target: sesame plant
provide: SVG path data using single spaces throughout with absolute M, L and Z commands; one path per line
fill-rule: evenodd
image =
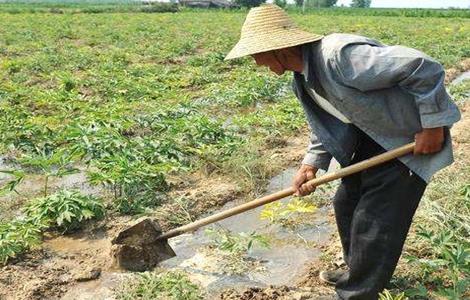
M 301 224 L 297 221 L 300 219 L 305 219 L 303 216 L 311 215 L 315 212 L 317 208 L 314 204 L 310 203 L 304 199 L 300 198 L 294 198 L 289 201 L 285 203 L 279 201 L 267 204 L 263 208 L 260 214 L 260 219 L 267 220 L 272 223 L 280 224 L 281 226 L 293 229 Z M 314 217 L 309 217 L 312 219 Z
M 77 173 L 79 170 L 73 166 L 73 155 L 61 150 L 59 151 L 46 151 L 45 149 L 37 150 L 37 154 L 27 154 L 20 159 L 20 163 L 26 168 L 31 168 L 33 172 L 38 172 L 44 177 L 43 194 L 46 197 L 49 191 L 49 179 L 52 177 L 61 177 L 72 174 Z
M 9 222 L 0 223 L 0 264 L 5 264 L 10 260 L 18 257 L 26 251 L 39 245 L 41 241 L 41 231 L 45 228 L 45 224 L 32 222 L 31 220 L 17 220 Z
M 96 218 L 103 218 L 105 210 L 102 200 L 93 196 L 86 196 L 75 190 L 61 190 L 56 193 L 42 198 L 38 198 L 33 200 L 27 204 L 24 210 L 28 220 L 35 224 L 44 223 L 48 225 L 48 227 L 55 228 L 62 232 L 69 232 L 78 229 L 84 221 Z
M 259 234 L 255 232 L 247 233 L 243 232 L 239 233 L 234 233 L 224 229 L 218 230 L 211 228 L 205 230 L 205 232 L 208 236 L 212 238 L 213 242 L 220 250 L 227 251 L 233 253 L 247 253 L 256 245 L 266 248 L 269 247 L 269 241 L 267 237 L 263 235 Z
M 459 184 L 466 179 L 454 179 L 445 188 L 450 190 L 446 192 L 443 186 L 439 192 L 432 187 L 430 197 L 442 196 L 442 198 L 433 202 L 426 202 L 424 209 L 429 219 L 427 227 L 418 226 L 413 238 L 413 247 L 404 256 L 408 266 L 412 267 L 413 272 L 407 274 L 410 279 L 408 286 L 405 290 L 406 295 L 413 299 L 440 297 L 446 299 L 463 299 L 469 296 L 470 290 L 470 245 L 468 241 L 469 230 L 468 223 L 468 209 L 470 209 L 470 198 L 469 185 L 465 182 L 459 189 Z M 442 185 L 442 182 L 435 182 L 434 184 Z M 443 204 L 447 206 L 444 210 Z
M 437 233 L 433 231 L 420 228 L 417 235 L 428 242 L 430 246 L 427 257 L 418 257 L 414 255 L 407 255 L 407 262 L 417 266 L 421 271 L 421 276 L 425 283 L 433 283 L 438 287 L 434 294 L 449 299 L 463 299 L 470 284 L 469 275 L 470 277 L 470 244 L 467 242 L 460 242 L 455 239 L 453 232 L 447 230 Z M 407 293 L 412 296 L 429 297 L 429 292 L 421 285 L 416 288 L 408 289 Z
M 2 186 L 0 188 L 0 195 L 4 195 L 8 193 L 13 191 L 18 194 L 18 192 L 16 188 L 24 180 L 25 176 L 25 172 L 21 170 L 0 170 L 0 173 L 2 173 L 10 176 L 13 177 Z
M 379 295 L 379 300 L 408 300 L 409 298 L 405 296 L 405 293 L 401 292 L 403 293 L 394 294 L 388 290 L 386 289 L 381 293 Z
M 42 231 L 58 229 L 62 232 L 77 230 L 86 220 L 104 215 L 102 200 L 73 191 L 51 191 L 51 179 L 57 180 L 80 169 L 85 171 L 91 184 L 103 187 L 103 192 L 110 192 L 109 209 L 125 214 L 153 213 L 172 216 L 167 223 L 172 227 L 192 221 L 198 204 L 172 195 L 182 178 L 221 176 L 236 183 L 246 195 L 263 191 L 267 179 L 284 166 L 278 158 L 284 154 L 272 151 L 289 145 L 294 138 L 308 138 L 302 108 L 290 91 L 291 73 L 278 77 L 266 69 L 255 66 L 250 58 L 224 62 L 225 55 L 239 37 L 239 31 L 245 17 L 246 11 L 180 9 L 178 13 L 149 14 L 160 11 L 175 11 L 174 5 L 162 6 L 85 1 L 70 3 L 50 0 L 48 4 L 0 3 L 0 155 L 10 157 L 16 164 L 3 171 L 12 176 L 2 183 L 1 196 L 16 197 L 29 174 L 41 174 L 44 179 L 43 198 L 21 200 L 17 206 L 11 205 L 12 216 L 20 214 L 22 204 L 26 201 L 25 219 L 2 220 L 0 239 L 0 261 L 8 261 L 17 258 L 40 242 Z M 449 68 L 469 57 L 470 31 L 467 10 L 312 10 L 304 14 L 289 8 L 294 21 L 306 30 L 323 34 L 341 32 L 365 35 L 388 44 L 400 44 L 422 50 Z M 431 184 L 428 192 L 432 201 L 423 202 L 421 221 L 431 237 L 417 236 L 413 241 L 409 265 L 418 269 L 417 279 L 423 286 L 409 282 L 401 290 L 414 288 L 415 297 L 443 295 L 447 297 L 467 297 L 464 291 L 468 245 L 468 197 L 457 193 L 468 181 L 468 169 L 461 168 L 457 173 L 446 173 Z M 161 297 L 180 299 L 200 299 L 199 294 L 183 276 L 160 277 L 152 275 L 137 283 L 123 299 L 145 299 Z M 265 220 L 294 228 L 296 217 L 315 213 L 312 202 L 297 200 L 291 203 L 268 207 L 262 212 Z M 226 253 L 247 252 L 255 245 L 266 245 L 266 238 L 256 233 L 235 234 L 226 232 L 213 235 L 214 243 Z M 449 88 L 459 104 L 466 102 L 468 82 Z M 448 240 L 438 232 L 453 232 Z
M 104 217 L 105 209 L 102 200 L 91 196 L 86 196 L 81 194 L 75 190 L 61 190 L 56 193 L 42 198 L 37 198 L 30 201 L 24 208 L 24 217 L 7 222 L 0 223 L 0 263 L 5 264 L 10 260 L 19 256 L 32 248 L 40 245 L 42 238 L 42 233 L 46 230 L 56 229 L 63 233 L 68 233 L 81 227 L 84 221 L 92 219 L 98 219 Z

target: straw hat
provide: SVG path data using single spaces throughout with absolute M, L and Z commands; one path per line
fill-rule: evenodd
M 295 46 L 315 41 L 320 39 L 324 36 L 310 33 L 299 29 L 281 8 L 272 4 L 265 4 L 250 10 L 242 27 L 240 40 L 228 54 L 224 60 L 232 59 L 263 52 Z

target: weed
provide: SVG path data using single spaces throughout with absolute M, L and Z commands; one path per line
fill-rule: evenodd
M 467 79 L 462 82 L 458 84 L 456 84 L 450 85 L 449 91 L 453 99 L 456 103 L 461 104 L 470 98 L 470 80 Z
M 155 216 L 160 220 L 165 220 L 171 227 L 175 227 L 190 223 L 190 222 L 194 221 L 193 217 L 192 206 L 192 202 L 187 199 L 182 197 L 178 197 L 173 199 L 171 205 L 166 205 L 158 207 L 154 212 Z
M 212 237 L 214 244 L 221 250 L 227 251 L 233 253 L 246 253 L 250 251 L 255 244 L 257 244 L 262 247 L 269 247 L 269 241 L 267 237 L 256 233 L 257 232 L 245 233 L 243 232 L 235 234 L 225 229 L 216 230 L 211 228 L 205 230 L 206 234 Z
M 192 300 L 196 300 L 203 299 L 203 295 L 198 286 L 190 281 L 186 274 L 179 272 L 167 272 L 158 274 L 154 272 L 147 272 L 140 274 L 134 279 L 124 285 L 117 290 L 116 295 L 118 300 L 149 299 L 155 299 Z
M 260 261 L 251 257 L 247 257 L 246 253 L 238 252 L 228 252 L 223 250 L 215 249 L 210 249 L 215 252 L 213 253 L 217 258 L 217 264 L 216 269 L 221 271 L 226 274 L 235 275 L 243 275 L 251 271 L 265 271 L 265 269 Z
M 260 214 L 260 218 L 270 221 L 272 223 L 276 223 L 289 228 L 294 228 L 300 224 L 297 220 L 304 219 L 302 215 L 310 215 L 315 212 L 317 208 L 314 204 L 310 203 L 305 200 L 301 198 L 294 198 L 287 203 L 279 202 L 280 201 L 266 204 Z
M 393 294 L 388 290 L 384 290 L 383 292 L 379 294 L 379 300 L 408 300 L 408 297 L 405 296 L 405 293 Z

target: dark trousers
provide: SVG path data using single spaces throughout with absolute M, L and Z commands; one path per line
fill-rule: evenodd
M 378 300 L 378 294 L 389 283 L 397 264 L 414 214 L 426 186 L 426 182 L 413 173 L 403 164 L 396 159 L 386 163 L 344 178 L 335 196 L 334 205 L 337 224 L 344 254 L 344 259 L 350 270 L 336 283 L 336 291 L 341 298 L 347 300 Z M 386 151 L 365 134 L 359 130 L 359 142 L 353 158 L 352 164 L 369 158 Z

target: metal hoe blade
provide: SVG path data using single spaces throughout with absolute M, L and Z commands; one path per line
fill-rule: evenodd
M 111 254 L 113 258 L 115 266 L 128 270 L 135 271 L 144 271 L 152 269 L 160 262 L 176 256 L 175 252 L 169 245 L 166 239 L 157 239 L 163 232 L 156 221 L 149 218 L 144 218 L 136 221 L 136 223 L 124 230 L 120 231 L 112 241 Z

